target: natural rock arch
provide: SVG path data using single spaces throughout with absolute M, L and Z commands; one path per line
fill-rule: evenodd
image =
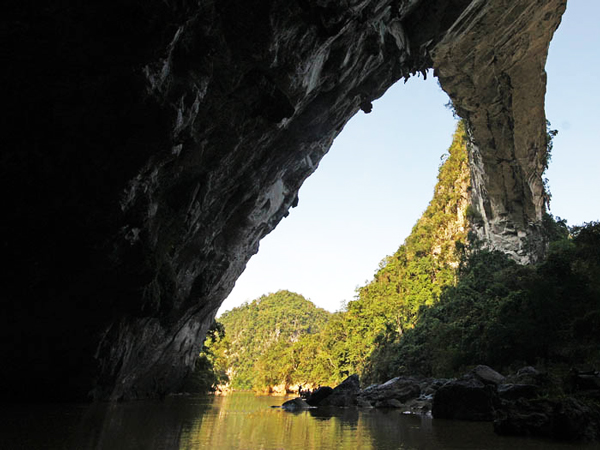
M 6 365 L 0 377 L 4 398 L 134 398 L 166 394 L 176 389 L 190 368 L 206 329 L 258 244 L 297 202 L 297 192 L 351 116 L 384 93 L 395 81 L 433 67 L 440 82 L 472 129 L 474 197 L 485 221 L 480 233 L 494 247 L 506 250 L 524 262 L 537 256 L 543 246 L 537 231 L 544 209 L 541 175 L 545 154 L 544 67 L 549 43 L 567 0 L 382 0 L 314 1 L 260 0 L 150 1 L 128 0 L 118 10 L 101 1 L 61 5 L 9 5 L 5 35 L 12 66 L 5 76 L 8 135 L 2 162 L 6 217 L 2 224 L 3 252 L 10 265 L 5 275 L 6 322 L 2 327 L 2 355 Z

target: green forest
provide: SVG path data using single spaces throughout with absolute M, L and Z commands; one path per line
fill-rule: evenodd
M 383 259 L 371 282 L 357 289 L 355 298 L 341 311 L 332 314 L 318 308 L 300 295 L 285 291 L 267 295 L 227 312 L 213 325 L 199 359 L 192 383 L 199 391 L 224 384 L 233 389 L 250 389 L 266 392 L 298 386 L 336 385 L 350 374 L 359 373 L 363 384 L 379 383 L 399 375 L 454 376 L 478 364 L 486 364 L 498 370 L 508 370 L 526 365 L 560 368 L 575 364 L 600 364 L 600 223 L 592 222 L 576 227 L 568 227 L 565 221 L 546 215 L 543 226 L 550 242 L 547 258 L 537 265 L 521 266 L 500 253 L 483 250 L 471 231 L 470 223 L 477 220 L 477 213 L 470 204 L 470 182 L 465 124 L 460 121 L 451 145 L 440 166 L 432 200 L 404 243 L 394 254 Z
M 224 385 L 236 390 L 246 390 L 269 391 L 280 384 L 283 391 L 302 379 L 303 383 L 312 376 L 307 370 L 306 357 L 307 357 L 306 342 L 308 338 L 321 332 L 330 319 L 331 313 L 316 306 L 302 296 L 288 291 L 280 291 L 262 297 L 226 312 L 213 325 L 206 339 L 203 351 L 197 363 L 196 382 L 198 387 L 206 388 L 211 386 Z

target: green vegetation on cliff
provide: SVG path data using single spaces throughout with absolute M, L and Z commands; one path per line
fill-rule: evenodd
M 402 335 L 388 334 L 371 357 L 368 367 L 369 376 L 375 381 L 382 381 L 394 376 L 410 374 L 428 376 L 453 376 L 470 366 L 484 363 L 501 371 L 528 365 L 556 366 L 561 365 L 596 365 L 600 364 L 600 261 L 600 222 L 595 222 L 568 229 L 563 221 L 556 222 L 548 221 L 558 239 L 551 244 L 547 259 L 536 266 L 520 266 L 500 252 L 474 251 L 460 271 L 460 282 L 444 290 L 439 303 L 421 309 L 415 328 Z
M 228 312 L 221 318 L 227 338 L 209 341 L 207 348 L 218 373 L 226 366 L 233 388 L 264 390 L 277 385 L 288 387 L 300 384 L 335 385 L 351 373 L 359 373 L 364 383 L 382 382 L 399 375 L 454 376 L 477 364 L 487 364 L 499 370 L 525 365 L 600 364 L 600 230 L 598 221 L 579 227 L 567 228 L 566 222 L 546 216 L 545 225 L 547 236 L 552 241 L 547 259 L 536 266 L 520 266 L 503 254 L 478 249 L 476 242 L 467 242 L 471 224 L 479 220 L 476 210 L 470 206 L 470 179 L 465 126 L 460 122 L 451 146 L 440 167 L 433 198 L 409 236 L 396 252 L 382 261 L 372 281 L 357 290 L 356 298 L 341 311 L 332 315 L 319 309 L 299 295 L 284 291 L 266 296 Z
M 299 384 L 336 384 L 351 373 L 364 373 L 372 353 L 388 335 L 400 335 L 414 327 L 419 308 L 436 302 L 443 288 L 456 283 L 456 271 L 462 250 L 465 246 L 468 229 L 467 208 L 469 204 L 470 180 L 464 123 L 460 122 L 447 154 L 443 155 L 432 200 L 403 245 L 391 256 L 384 258 L 372 281 L 357 291 L 356 299 L 348 303 L 345 310 L 327 317 L 323 316 L 307 319 L 301 332 L 288 325 L 298 320 L 292 315 L 303 308 L 293 302 L 304 304 L 302 297 L 284 291 L 260 299 L 224 314 L 220 319 L 226 330 L 226 339 L 210 351 L 222 354 L 228 345 L 226 363 L 231 381 L 231 387 L 235 389 L 260 389 L 281 384 L 292 386 Z
M 469 202 L 470 178 L 468 163 L 466 129 L 461 121 L 458 126 L 451 145 L 440 167 L 432 200 L 403 245 L 391 256 L 385 257 L 370 283 L 358 289 L 356 299 L 348 303 L 346 310 L 335 316 L 320 335 L 307 338 L 307 342 L 318 341 L 322 352 L 329 353 L 326 357 L 321 355 L 317 363 L 312 362 L 312 374 L 318 383 L 330 382 L 337 383 L 350 373 L 364 374 L 373 353 L 389 335 L 398 336 L 415 326 L 418 312 L 421 306 L 435 304 L 443 288 L 454 284 L 456 280 L 456 269 L 466 242 L 468 231 L 467 209 Z M 321 373 L 329 373 L 326 381 Z
M 391 333 L 400 335 L 414 326 L 419 309 L 424 305 L 430 305 L 436 302 L 443 288 L 456 283 L 456 269 L 466 242 L 469 227 L 467 213 L 470 196 L 470 176 L 468 164 L 467 141 L 464 123 L 460 122 L 454 135 L 452 143 L 440 167 L 433 198 L 403 245 L 392 255 L 383 260 L 372 281 L 365 286 L 358 289 L 356 300 L 348 303 L 343 322 L 350 339 L 347 343 L 348 371 L 362 373 L 369 356 L 378 345 L 381 337 Z

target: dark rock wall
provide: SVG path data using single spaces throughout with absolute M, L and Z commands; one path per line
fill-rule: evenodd
M 4 367 L 0 374 L 3 398 L 81 398 L 126 399 L 162 395 L 177 389 L 190 367 L 209 324 L 261 239 L 298 203 L 297 189 L 313 171 L 349 118 L 381 95 L 395 81 L 436 66 L 444 87 L 473 124 L 474 139 L 483 156 L 504 150 L 504 141 L 491 146 L 469 104 L 479 95 L 477 89 L 464 95 L 451 83 L 454 45 L 468 53 L 470 34 L 456 31 L 456 24 L 495 28 L 494 17 L 506 2 L 495 0 L 484 21 L 476 14 L 462 14 L 481 2 L 462 0 L 328 0 L 193 1 L 125 0 L 117 6 L 94 0 L 86 2 L 7 2 L 0 30 L 9 63 L 3 73 L 4 129 L 1 172 L 4 217 L 1 223 L 2 252 L 6 262 L 0 346 Z M 508 94 L 519 83 L 533 83 L 543 93 L 543 64 L 549 39 L 559 20 L 563 0 L 534 1 L 540 8 L 554 11 L 550 19 L 538 23 L 539 14 L 519 16 L 524 27 L 510 28 L 510 17 L 505 19 L 506 33 L 516 34 L 514 49 L 521 51 L 520 29 L 539 28 L 545 40 L 529 51 L 537 57 L 536 79 L 530 82 L 526 67 L 503 88 Z M 534 220 L 539 220 L 537 196 L 519 192 L 498 199 L 497 190 L 488 188 L 489 204 L 518 205 Z M 532 129 L 543 130 L 543 96 L 537 95 L 501 112 L 498 120 L 521 120 L 523 108 L 533 108 L 542 115 L 529 118 Z M 539 141 L 509 147 L 509 157 L 538 161 Z M 518 185 L 540 187 L 532 172 L 515 171 Z M 490 93 L 506 79 L 487 76 L 483 92 Z M 533 2 L 521 0 L 509 2 L 524 10 Z M 485 174 L 494 173 L 494 166 L 486 161 Z

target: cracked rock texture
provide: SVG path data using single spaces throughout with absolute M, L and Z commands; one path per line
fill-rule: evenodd
M 544 65 L 548 45 L 565 5 L 565 0 L 343 0 L 258 0 L 254 3 L 240 0 L 124 0 L 118 7 L 99 0 L 25 3 L 8 0 L 0 31 L 8 62 L 2 74 L 5 112 L 1 175 L 4 213 L 1 228 L 4 273 L 0 387 L 4 399 L 127 399 L 160 396 L 176 391 L 191 367 L 209 324 L 260 242 L 298 202 L 297 192 L 350 118 L 362 108 L 365 112 L 394 82 L 433 67 L 460 114 L 469 120 L 472 132 L 476 199 L 484 220 L 480 232 L 495 247 L 509 251 L 523 260 L 534 259 L 542 247 L 530 246 L 544 209 L 540 167 L 544 157 Z
M 545 165 L 547 140 L 544 107 L 546 84 L 545 64 L 550 40 L 566 7 L 566 1 L 541 0 L 526 2 L 504 0 L 492 1 L 478 0 L 471 2 L 432 53 L 436 74 L 444 90 L 449 94 L 458 113 L 467 120 L 471 131 L 470 159 L 472 184 L 472 203 L 483 218 L 475 227 L 478 235 L 489 248 L 503 251 L 522 263 L 534 262 L 544 254 L 546 243 L 540 226 L 547 198 L 541 177 Z

